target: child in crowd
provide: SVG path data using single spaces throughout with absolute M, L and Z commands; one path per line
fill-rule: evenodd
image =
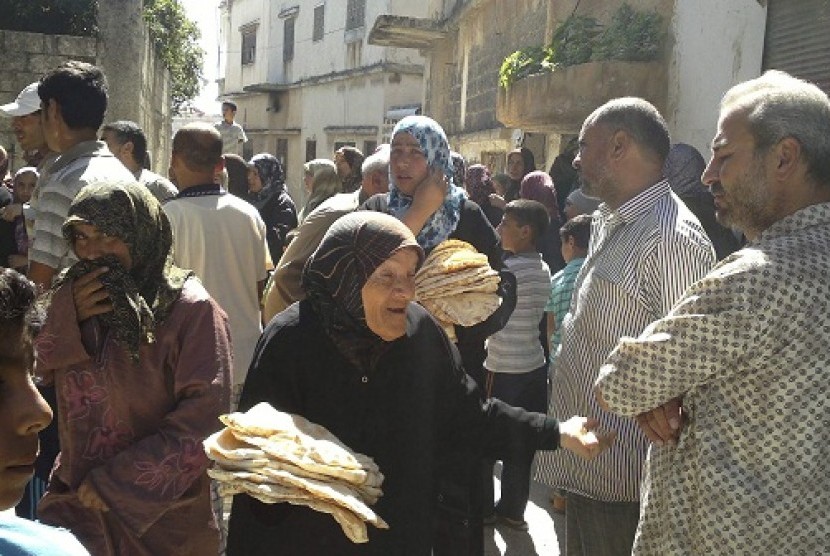
M 583 214 L 576 216 L 567 222 L 559 230 L 561 241 L 561 252 L 566 266 L 551 278 L 550 291 L 550 296 L 545 309 L 547 316 L 547 330 L 550 336 L 551 370 L 557 353 L 561 339 L 561 324 L 569 308 L 575 281 L 587 254 L 590 237 L 591 221 L 591 216 Z
M 544 412 L 547 406 L 547 370 L 546 359 L 539 333 L 545 304 L 549 296 L 550 286 L 549 270 L 535 246 L 537 240 L 545 231 L 550 222 L 546 207 L 537 201 L 520 199 L 508 203 L 498 229 L 503 247 L 507 253 L 504 267 L 515 275 L 517 283 L 517 304 L 505 327 L 487 340 L 487 355 L 484 365 L 487 372 L 487 395 L 530 411 Z M 491 524 L 497 518 L 506 525 L 521 530 L 527 530 L 524 512 L 528 498 L 532 456 L 503 461 L 501 480 L 501 497 L 492 515 L 484 519 Z M 492 499 L 492 493 L 485 492 L 485 505 Z
M 0 335 L 4 340 L 0 347 L 0 513 L 0 554 L 6 556 L 29 555 L 89 555 L 70 533 L 17 517 L 9 509 L 22 498 L 26 485 L 33 476 L 35 459 L 38 452 L 38 433 L 48 425 L 52 417 L 51 411 L 32 381 L 33 355 L 32 340 L 42 321 L 42 316 L 35 307 L 35 285 L 13 269 L 0 268 Z

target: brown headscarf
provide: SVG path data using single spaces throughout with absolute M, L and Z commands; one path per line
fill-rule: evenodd
M 318 248 L 305 265 L 302 281 L 307 297 L 324 329 L 342 354 L 361 370 L 370 370 L 391 343 L 383 340 L 368 328 L 363 305 L 362 290 L 372 273 L 382 264 L 401 249 L 410 248 L 417 250 L 419 260 L 418 267 L 423 263 L 424 253 L 409 229 L 399 220 L 389 215 L 370 211 L 359 211 L 341 217 L 330 227 Z
M 70 245 L 74 245 L 73 225 L 81 223 L 94 225 L 99 231 L 119 238 L 128 245 L 133 267 L 127 271 L 114 257 L 107 256 L 93 261 L 80 261 L 68 269 L 60 278 L 55 287 L 105 265 L 110 270 L 99 278 L 111 297 L 114 310 L 98 316 L 102 323 L 113 330 L 116 341 L 124 346 L 134 360 L 138 360 L 138 352 L 141 342 L 154 342 L 153 331 L 169 314 L 191 272 L 177 267 L 172 262 L 172 233 L 170 223 L 158 202 L 146 188 L 136 183 L 87 185 L 78 194 L 70 206 L 68 217 L 63 226 L 63 233 Z

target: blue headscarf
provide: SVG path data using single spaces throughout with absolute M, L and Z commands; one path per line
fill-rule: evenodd
M 430 249 L 449 238 L 456 228 L 460 219 L 461 204 L 467 196 L 465 191 L 453 183 L 454 168 L 446 135 L 440 125 L 429 117 L 417 115 L 404 117 L 393 129 L 392 137 L 401 132 L 406 132 L 415 137 L 427 159 L 427 163 L 430 168 L 440 168 L 449 181 L 448 190 L 443 204 L 427 221 L 417 236 L 417 242 L 423 249 Z M 392 213 L 400 219 L 412 204 L 412 197 L 403 193 L 397 186 L 390 169 L 390 189 L 388 206 Z

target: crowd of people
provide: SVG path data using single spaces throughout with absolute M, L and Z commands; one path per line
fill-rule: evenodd
M 426 116 L 406 116 L 395 125 L 388 143 L 367 154 L 348 146 L 304 164 L 304 199 L 290 198 L 283 162 L 268 152 L 242 157 L 247 137 L 232 102 L 223 103 L 221 123 L 187 125 L 174 134 L 167 178 L 150 171 L 146 132 L 132 121 L 106 122 L 106 76 L 94 65 L 68 61 L 28 86 L 0 114 L 9 117 L 28 164 L 10 175 L 8 153 L 0 151 L 0 329 L 7 340 L 0 349 L 0 509 L 16 506 L 18 517 L 0 514 L 0 553 L 126 555 L 389 554 L 482 555 L 486 526 L 528 530 L 525 514 L 532 479 L 550 487 L 552 509 L 564 513 L 567 555 L 823 553 L 830 547 L 826 425 L 830 291 L 830 98 L 814 86 L 775 70 L 729 89 L 723 97 L 709 164 L 693 146 L 671 142 L 665 119 L 643 98 L 616 98 L 595 109 L 545 173 L 525 146 L 505 153 L 505 174 L 454 153 L 441 124 Z M 202 440 L 220 428 L 219 414 L 252 408 L 262 401 L 326 427 L 346 445 L 375 459 L 386 479 L 376 509 L 390 529 L 372 529 L 367 544 L 352 544 L 331 517 L 302 506 L 263 503 L 243 493 L 225 501 L 211 482 Z M 476 326 L 454 325 L 453 339 L 416 299 L 415 276 L 428 254 L 449 239 L 468 242 L 499 272 L 498 309 Z M 493 498 L 494 462 L 501 461 L 501 495 Z

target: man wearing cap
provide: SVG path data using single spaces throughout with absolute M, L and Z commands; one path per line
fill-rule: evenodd
M 34 82 L 23 89 L 13 102 L 0 106 L 0 115 L 12 118 L 12 128 L 23 151 L 23 157 L 28 165 L 35 166 L 41 171 L 56 156 L 50 150 L 44 139 L 40 119 L 40 98 L 37 91 L 40 82 Z
M 105 143 L 96 140 L 98 129 L 103 121 L 107 105 L 107 85 L 105 76 L 99 68 L 85 62 L 69 61 L 48 73 L 39 81 L 38 94 L 41 101 L 41 120 L 44 138 L 50 149 L 60 155 L 41 178 L 35 216 L 33 245 L 29 252 L 30 263 L 29 276 L 41 289 L 48 289 L 55 274 L 76 260 L 65 240 L 61 230 L 70 205 L 78 191 L 86 185 L 105 181 L 109 183 L 135 182 L 135 178 L 107 148 Z
M 13 102 L 0 106 L 0 115 L 12 117 L 12 128 L 23 152 L 23 157 L 29 165 L 34 166 L 41 172 L 55 161 L 57 154 L 50 150 L 44 138 L 40 118 L 40 98 L 37 93 L 39 82 L 34 82 L 23 89 Z M 39 190 L 36 188 L 29 203 L 24 204 L 12 203 L 0 210 L 0 217 L 11 223 L 22 214 L 26 217 L 26 224 L 28 235 L 33 236 L 33 226 Z

